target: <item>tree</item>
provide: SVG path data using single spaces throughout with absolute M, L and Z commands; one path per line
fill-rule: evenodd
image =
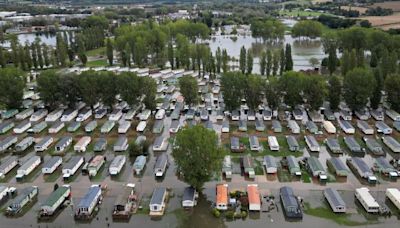
M 179 79 L 179 83 L 180 91 L 182 95 L 185 99 L 185 103 L 189 105 L 193 105 L 197 104 L 198 100 L 198 84 L 196 79 L 190 76 L 184 76 Z
M 246 78 L 246 84 L 245 91 L 244 91 L 247 104 L 248 105 L 250 109 L 255 110 L 259 105 L 262 101 L 263 97 L 262 93 L 265 86 L 264 85 L 264 80 L 258 75 L 248 75 Z
M 376 81 L 376 86 L 372 96 L 370 100 L 370 104 L 372 108 L 376 109 L 378 108 L 381 101 L 383 86 L 384 88 L 384 82 L 381 74 L 379 70 L 380 69 L 373 69 L 373 73 Z
M 56 47 L 57 61 L 57 65 L 65 66 L 66 65 L 67 51 L 66 45 L 63 38 L 62 38 L 60 34 L 57 34 L 56 39 Z
M 280 64 L 279 71 L 279 75 L 282 75 L 285 70 L 285 52 L 284 48 L 281 48 L 280 51 L 280 61 L 279 66 Z
M 260 73 L 261 75 L 265 75 L 266 71 L 266 67 L 267 63 L 266 60 L 267 56 L 266 52 L 262 52 L 261 54 L 260 63 Z
M 317 58 L 313 57 L 309 59 L 309 62 L 312 67 L 315 68 L 319 67 L 320 62 L 319 61 Z
M 43 43 L 42 46 L 43 55 L 44 61 L 45 66 L 48 67 L 50 64 L 49 49 L 47 45 Z
M 24 49 L 25 53 L 24 57 L 27 67 L 27 68 L 29 71 L 32 67 L 32 59 L 30 49 L 30 47 L 28 43 L 26 43 Z
M 147 109 L 154 110 L 156 109 L 156 101 L 157 85 L 156 81 L 152 78 L 148 77 L 141 77 L 140 80 L 139 84 L 142 85 L 141 88 L 141 94 L 144 96 L 143 103 Z
M 272 78 L 274 77 L 270 78 L 269 79 L 268 81 L 265 85 L 265 96 L 268 103 L 268 105 L 272 110 L 276 110 L 278 107 L 280 103 L 280 91 L 278 82 L 277 78 Z
M 290 44 L 286 44 L 285 53 L 285 70 L 288 71 L 294 70 L 293 69 L 293 63 L 291 51 L 291 46 Z
M 7 67 L 6 66 L 6 61 L 4 53 L 3 48 L 0 47 L 0 66 L 3 68 Z
M 285 72 L 279 80 L 279 87 L 281 91 L 285 91 L 285 93 L 283 97 L 284 99 L 285 104 L 286 104 L 293 108 L 298 104 L 302 104 L 302 100 L 301 93 L 303 89 L 303 85 L 304 75 L 303 73 L 290 71 L 289 72 Z
M 100 72 L 98 76 L 99 89 L 101 92 L 99 93 L 101 100 L 104 104 L 105 105 L 111 107 L 115 102 L 115 98 L 118 93 L 116 79 L 115 75 L 109 72 Z
M 276 76 L 279 68 L 280 53 L 276 50 L 273 55 L 272 58 L 272 75 Z
M 386 77 L 385 84 L 387 95 L 388 102 L 390 103 L 392 109 L 393 109 L 398 112 L 400 112 L 400 75 L 395 74 L 391 74 Z
M 328 51 L 328 69 L 331 76 L 336 70 L 337 63 L 338 61 L 336 52 L 336 48 L 334 47 L 330 47 Z
M 244 74 L 246 71 L 246 50 L 244 46 L 243 45 L 240 51 L 239 64 L 240 71 Z
M 350 63 L 350 53 L 346 50 L 344 50 L 341 60 L 341 72 L 344 77 L 350 69 L 351 68 Z
M 17 68 L 11 67 L 13 68 L 1 68 L 0 71 L 0 106 L 4 107 L 8 109 L 15 108 L 20 108 L 22 104 L 23 98 L 23 90 L 25 86 L 25 77 L 24 73 Z
M 221 78 L 221 89 L 226 107 L 226 110 L 231 111 L 232 111 L 239 108 L 241 104 L 241 99 L 243 96 L 245 77 L 243 76 L 245 75 L 240 72 L 227 72 L 229 73 L 224 73 Z
M 87 61 L 86 50 L 84 39 L 84 37 L 80 34 L 79 33 L 76 37 L 76 41 L 77 51 L 76 49 L 78 56 L 79 59 L 82 63 L 82 65 L 86 65 Z
M 228 63 L 229 57 L 225 48 L 222 53 L 222 70 L 224 73 L 228 72 Z
M 38 65 L 39 65 L 42 70 L 44 66 L 44 63 L 42 51 L 42 46 L 40 44 L 40 39 L 37 37 L 35 40 L 36 51 L 38 60 Z
M 19 65 L 20 59 L 19 61 L 18 46 L 18 37 L 16 36 L 11 36 L 10 44 L 11 46 L 11 51 L 12 61 L 15 67 L 18 67 Z
M 175 56 L 174 55 L 174 50 L 173 45 L 171 40 L 169 43 L 168 41 L 168 46 L 167 50 L 168 60 L 171 66 L 171 69 L 174 69 L 175 66 L 174 61 Z
M 292 33 L 291 31 L 292 36 L 297 38 L 300 37 L 305 37 L 313 39 L 317 37 L 320 37 L 322 33 L 323 26 L 320 22 L 312 20 L 303 20 L 298 22 L 293 26 L 292 31 Z
M 82 72 L 80 76 L 77 79 L 79 83 L 78 82 L 79 93 L 81 96 L 83 101 L 93 109 L 93 107 L 96 103 L 100 101 L 100 96 L 97 95 L 102 91 L 100 91 L 97 76 L 97 72 L 90 70 L 92 71 L 86 71 Z
M 376 86 L 376 81 L 371 71 L 363 68 L 355 68 L 347 73 L 344 79 L 343 85 L 344 99 L 351 110 L 354 111 L 360 110 L 365 107 L 367 103 L 369 98 L 371 97 Z
M 308 75 L 304 77 L 303 82 L 303 95 L 307 102 L 310 107 L 310 109 L 314 111 L 318 111 L 319 109 L 323 104 L 324 99 L 327 92 L 327 90 L 326 81 L 319 75 Z
M 114 65 L 113 64 L 113 46 L 112 42 L 110 38 L 107 38 L 106 44 L 106 48 L 107 58 L 110 66 Z
M 247 67 L 247 74 L 251 74 L 253 69 L 253 56 L 251 52 L 249 51 L 248 50 L 247 57 L 246 65 Z
M 223 153 L 218 145 L 218 139 L 216 133 L 207 129 L 201 125 L 197 125 L 189 128 L 185 128 L 179 132 L 177 134 L 172 154 L 176 163 L 178 172 L 182 174 L 185 182 L 192 186 L 198 191 L 200 191 L 206 182 L 210 181 L 215 174 L 220 171 L 223 157 Z
M 126 72 L 119 75 L 118 74 L 117 81 L 118 91 L 124 101 L 125 100 L 131 107 L 136 106 L 140 98 L 141 86 L 141 85 L 139 81 L 140 80 L 135 73 Z
M 222 59 L 222 55 L 220 47 L 218 47 L 215 54 L 216 60 L 216 72 L 219 74 L 221 71 Z
M 330 77 L 329 80 L 328 85 L 329 83 L 328 90 L 328 99 L 330 103 L 330 108 L 333 110 L 337 110 L 341 100 L 341 95 L 342 87 L 341 82 L 338 76 L 334 75 Z
M 272 53 L 270 49 L 267 50 L 266 65 L 266 75 L 269 76 L 270 76 L 271 70 L 272 70 L 273 60 Z
M 21 45 L 19 45 L 18 48 L 18 52 L 19 58 L 18 56 L 19 61 L 19 65 L 22 70 L 29 70 L 27 69 L 26 58 L 27 58 L 25 50 L 23 46 Z

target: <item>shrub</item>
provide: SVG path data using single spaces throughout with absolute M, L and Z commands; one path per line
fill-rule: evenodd
M 212 214 L 215 216 L 213 217 L 220 218 L 220 211 L 219 213 L 218 209 L 214 208 L 212 211 Z

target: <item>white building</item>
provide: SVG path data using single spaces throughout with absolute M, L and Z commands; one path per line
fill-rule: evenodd
M 361 187 L 363 188 L 357 188 L 355 191 L 355 196 L 356 198 L 361 204 L 368 213 L 378 213 L 379 211 L 380 206 L 379 205 L 372 195 L 370 193 L 369 189 L 365 187 Z

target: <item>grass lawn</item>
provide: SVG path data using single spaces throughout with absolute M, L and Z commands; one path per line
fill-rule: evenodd
M 107 66 L 108 64 L 106 59 L 101 59 L 99 60 L 98 60 L 87 62 L 86 66 L 89 67 L 94 67 Z
M 101 47 L 99 48 L 87 51 L 86 54 L 88 57 L 95 56 L 105 55 L 106 49 L 105 47 Z

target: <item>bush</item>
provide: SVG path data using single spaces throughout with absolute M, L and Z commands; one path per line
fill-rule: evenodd
M 247 211 L 241 211 L 241 218 L 243 218 L 243 219 L 247 217 Z
M 219 210 L 215 208 L 212 210 L 212 214 L 215 216 L 213 217 L 220 218 L 220 214 L 221 215 L 219 211 L 217 211 Z
M 235 217 L 235 213 L 232 211 L 228 211 L 225 213 L 225 217 L 228 219 L 233 219 Z
M 131 142 L 133 143 L 130 143 L 129 148 L 129 156 L 134 157 L 134 156 L 138 156 L 143 154 L 143 150 L 142 146 L 135 143 L 135 142 Z

